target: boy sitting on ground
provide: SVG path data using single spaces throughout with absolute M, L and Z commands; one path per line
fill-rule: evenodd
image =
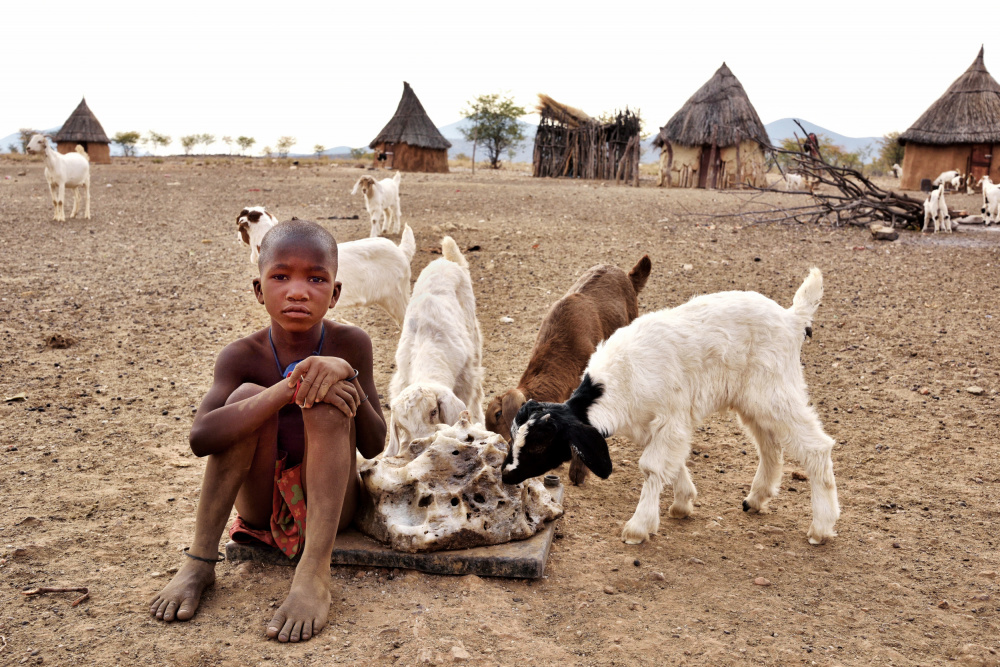
M 226 346 L 217 358 L 213 383 L 197 411 L 190 434 L 191 450 L 198 456 L 208 456 L 197 512 L 194 539 L 178 572 L 151 603 L 150 613 L 163 621 L 188 620 L 194 615 L 204 590 L 213 583 L 218 544 L 234 503 L 238 514 L 229 534 L 239 542 L 254 538 L 299 558 L 288 596 L 267 626 L 266 635 L 283 642 L 309 639 L 325 626 L 330 606 L 331 555 L 337 533 L 352 521 L 361 488 L 355 465 L 355 448 L 369 459 L 383 449 L 386 430 L 373 379 L 372 342 L 362 329 L 324 320 L 325 313 L 336 304 L 342 285 L 337 281 L 337 244 L 327 230 L 312 222 L 295 220 L 276 225 L 262 240 L 258 265 L 261 276 L 253 281 L 255 293 L 271 317 L 270 326 Z

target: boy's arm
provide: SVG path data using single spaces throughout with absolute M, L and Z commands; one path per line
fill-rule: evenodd
M 355 388 L 360 390 L 359 399 L 367 396 L 368 400 L 358 406 L 355 419 L 356 442 L 358 451 L 366 458 L 372 458 L 385 449 L 386 426 L 373 376 L 373 356 L 371 340 L 365 332 L 358 328 L 357 343 L 351 347 L 355 354 L 352 360 L 358 372 L 358 377 L 354 380 Z
M 243 383 L 248 374 L 243 366 L 251 355 L 240 349 L 240 341 L 223 349 L 216 361 L 213 383 L 199 407 L 192 425 L 189 440 L 192 451 L 198 456 L 219 453 L 257 430 L 279 410 L 290 402 L 294 389 L 284 380 L 249 398 L 226 405 L 226 401 Z

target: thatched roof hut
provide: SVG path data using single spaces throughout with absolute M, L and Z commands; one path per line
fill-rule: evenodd
M 919 189 L 921 179 L 935 179 L 941 172 L 955 169 L 969 174 L 976 180 L 988 173 L 995 182 L 1000 176 L 1000 156 L 993 161 L 994 146 L 1000 145 L 1000 85 L 989 73 L 984 64 L 984 51 L 982 47 L 974 62 L 920 117 L 899 139 L 905 147 L 901 188 L 906 189 Z
M 451 143 L 443 137 L 427 114 L 419 100 L 408 83 L 404 81 L 404 87 L 402 97 L 392 118 L 368 146 L 375 150 L 376 166 L 404 171 L 439 172 L 448 172 L 447 150 L 451 147 Z
M 660 171 L 660 186 L 722 188 L 764 184 L 764 155 L 758 142 L 769 145 L 768 135 L 740 82 L 724 62 L 715 73 L 660 130 L 653 142 L 654 146 L 661 148 Z
M 544 94 L 539 94 L 539 101 L 536 107 L 540 120 L 535 136 L 533 155 L 533 177 L 564 177 L 611 180 L 638 185 L 641 123 L 638 114 L 628 110 L 616 113 L 612 121 L 605 123 L 591 117 L 581 110 L 561 103 Z
M 87 153 L 92 163 L 110 164 L 110 141 L 100 123 L 94 115 L 83 98 L 80 103 L 63 125 L 54 138 L 59 152 L 65 154 L 75 151 L 76 145 L 81 145 Z

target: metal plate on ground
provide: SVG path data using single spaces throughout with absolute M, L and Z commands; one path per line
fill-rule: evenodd
M 409 553 L 396 551 L 364 535 L 352 528 L 338 535 L 332 557 L 332 564 L 339 565 L 413 569 L 435 574 L 468 575 L 520 578 L 538 578 L 543 575 L 554 533 L 554 521 L 550 521 L 537 533 L 529 539 L 496 545 L 422 553 Z M 226 556 L 229 561 L 250 560 L 281 565 L 296 565 L 298 559 L 289 559 L 279 550 L 262 545 L 239 544 L 230 540 L 226 546 Z M 551 491 L 556 501 L 562 503 L 565 488 L 561 485 Z

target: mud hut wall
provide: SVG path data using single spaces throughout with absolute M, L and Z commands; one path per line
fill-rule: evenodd
M 92 164 L 110 164 L 110 145 L 96 142 L 78 142 L 74 141 L 68 142 L 65 141 L 57 143 L 57 149 L 59 153 L 66 154 L 74 152 L 78 144 L 84 147 Z
M 718 184 L 718 188 L 726 188 L 741 187 L 749 182 L 752 186 L 763 187 L 767 184 L 764 176 L 765 170 L 765 157 L 759 145 L 750 141 L 745 141 L 736 146 L 724 147 L 720 149 L 720 158 L 722 162 L 722 167 Z
M 972 144 L 932 145 L 909 142 L 905 147 L 903 163 L 903 176 L 899 187 L 904 190 L 919 190 L 921 181 L 925 178 L 933 180 L 942 172 L 956 169 L 964 174 L 968 169 L 972 151 Z M 991 159 L 990 176 L 995 183 L 1000 177 L 1000 159 Z
M 698 174 L 700 167 L 702 150 L 700 146 L 687 146 L 675 144 L 670 144 L 670 151 L 665 144 L 660 157 L 660 177 L 664 184 L 670 187 L 697 187 L 699 180 Z M 669 157 L 672 151 L 672 162 Z M 669 172 L 669 179 L 666 177 Z
M 393 143 L 391 149 L 393 153 L 392 168 L 399 171 L 410 172 L 449 173 L 447 149 L 434 149 L 412 146 L 406 143 Z M 374 150 L 376 156 L 385 150 L 385 144 L 379 143 Z M 375 166 L 381 166 L 376 159 Z

